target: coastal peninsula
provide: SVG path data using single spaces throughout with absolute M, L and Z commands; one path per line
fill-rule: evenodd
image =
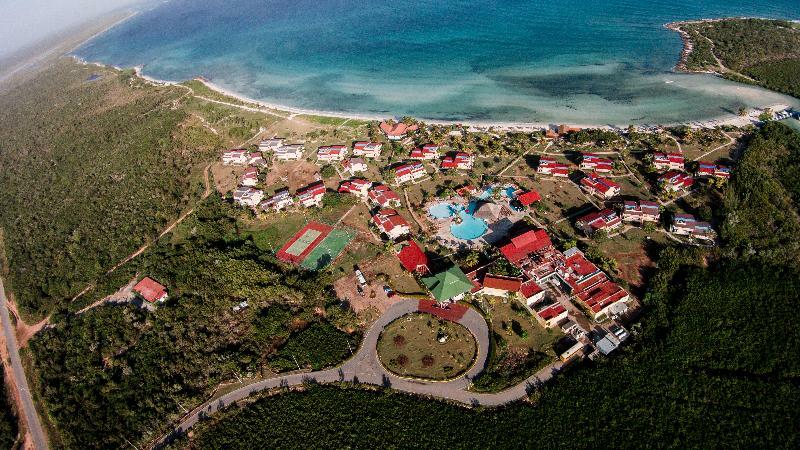
M 676 71 L 699 73 L 714 73 L 733 81 L 760 86 L 800 98 L 800 44 L 800 23 L 791 21 L 750 18 L 723 18 L 667 23 L 665 27 L 680 34 L 684 44 L 680 60 L 675 67 Z

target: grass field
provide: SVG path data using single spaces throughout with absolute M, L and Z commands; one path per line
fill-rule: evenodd
M 442 320 L 432 315 L 424 313 L 415 313 L 400 318 L 388 325 L 384 330 L 378 342 L 377 351 L 381 361 L 387 369 L 402 376 L 441 380 L 455 377 L 467 370 L 476 356 L 477 346 L 474 338 L 466 328 L 456 323 Z M 442 343 L 437 339 L 444 335 L 448 336 L 446 342 Z

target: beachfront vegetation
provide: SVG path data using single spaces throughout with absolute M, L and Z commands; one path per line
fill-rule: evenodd
M 59 62 L 31 80 L 0 96 L 0 210 L 0 225 L 3 229 L 10 272 L 8 286 L 15 294 L 22 312 L 39 318 L 68 300 L 115 263 L 156 235 L 165 225 L 199 197 L 203 190 L 202 168 L 220 144 L 218 137 L 201 126 L 192 124 L 185 111 L 172 107 L 185 91 L 181 88 L 144 86 L 124 73 L 75 64 L 72 60 Z M 100 74 L 99 78 L 88 81 L 93 74 Z
M 255 379 L 272 371 L 335 365 L 350 355 L 348 343 L 356 349 L 360 334 L 341 331 L 323 317 L 328 308 L 341 324 L 347 316 L 339 312 L 339 303 L 329 290 L 330 281 L 326 273 L 319 275 L 287 268 L 254 244 L 248 234 L 239 235 L 233 207 L 214 194 L 202 203 L 195 214 L 181 224 L 176 233 L 184 237 L 174 245 L 170 236 L 113 275 L 116 284 L 101 282 L 90 296 L 92 300 L 112 292 L 138 273 L 148 275 L 169 287 L 170 300 L 151 312 L 131 304 L 100 306 L 79 315 L 58 315 L 56 326 L 38 333 L 30 343 L 32 381 L 56 430 L 55 445 L 70 448 L 124 447 L 126 439 L 140 445 L 169 428 L 171 421 L 183 414 L 181 406 L 190 407 L 208 398 L 218 384 L 242 378 Z M 249 305 L 239 312 L 232 309 L 245 299 Z
M 681 24 L 681 28 L 688 33 L 694 46 L 692 52 L 686 60 L 686 69 L 691 70 L 709 70 L 718 72 L 736 81 L 758 84 L 773 90 L 800 97 L 800 31 L 789 22 L 780 20 L 746 19 L 729 19 L 725 20 Z
M 698 252 L 668 250 L 660 256 L 659 272 L 646 299 L 648 313 L 635 343 L 615 358 L 581 364 L 554 382 L 531 391 L 536 405 L 519 404 L 501 409 L 470 410 L 435 401 L 395 393 L 315 386 L 304 392 L 264 399 L 202 422 L 191 439 L 178 442 L 176 448 L 245 448 L 301 445 L 339 447 L 421 446 L 430 448 L 499 446 L 510 448 L 527 448 L 532 441 L 544 447 L 613 447 L 624 441 L 628 446 L 729 447 L 796 447 L 799 443 L 796 434 L 786 433 L 800 418 L 794 401 L 800 390 L 793 381 L 800 367 L 792 355 L 799 336 L 793 324 L 798 319 L 794 299 L 800 279 L 794 269 L 770 267 L 746 267 L 732 260 L 717 268 L 702 268 Z M 765 305 L 753 315 L 753 304 Z M 298 428 L 297 422 L 315 424 Z M 444 429 L 448 432 L 418 432 Z

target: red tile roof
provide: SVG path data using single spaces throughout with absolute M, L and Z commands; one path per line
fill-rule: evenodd
M 536 202 L 541 200 L 541 197 L 539 193 L 533 190 L 525 192 L 521 195 L 517 196 L 517 200 L 524 206 L 528 206 Z
M 508 277 L 488 274 L 483 278 L 483 287 L 492 289 L 503 290 L 509 292 L 517 292 L 520 290 L 522 282 L 519 278 Z
M 515 237 L 511 239 L 511 243 L 505 245 L 500 249 L 503 254 L 510 262 L 515 263 L 521 260 L 530 254 L 551 246 L 552 243 L 545 230 L 532 230 Z
M 409 272 L 428 271 L 428 259 L 426 255 L 414 240 L 409 240 L 399 245 L 403 245 L 397 255 L 403 267 Z
M 543 291 L 543 289 L 533 280 L 529 280 L 521 285 L 521 293 L 527 300 Z
M 166 293 L 166 288 L 162 285 L 148 277 L 145 277 L 134 286 L 133 290 L 141 296 L 147 301 L 152 303 L 161 299 Z

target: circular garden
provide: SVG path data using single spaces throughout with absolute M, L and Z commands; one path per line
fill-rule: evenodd
M 474 361 L 477 351 L 476 341 L 468 329 L 457 323 L 441 319 L 428 313 L 412 313 L 399 318 L 386 326 L 378 340 L 377 351 L 381 363 L 390 371 L 398 376 L 438 380 L 452 379 L 467 371 Z

